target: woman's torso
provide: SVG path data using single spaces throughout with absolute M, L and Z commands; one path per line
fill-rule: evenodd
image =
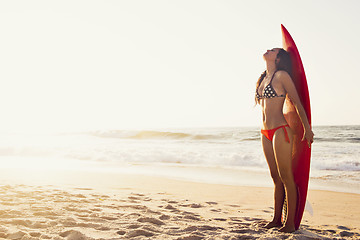
M 260 100 L 260 104 L 262 108 L 263 124 L 263 129 L 272 129 L 282 125 L 287 124 L 283 114 L 283 107 L 285 99 L 286 92 L 280 81 L 277 77 L 276 71 L 271 79 L 265 78 L 260 85 L 256 92 L 257 96 Z

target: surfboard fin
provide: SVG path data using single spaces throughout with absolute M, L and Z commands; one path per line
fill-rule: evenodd
M 311 204 L 308 200 L 306 200 L 305 207 L 305 211 L 306 211 L 312 216 L 313 216 L 314 212 Z

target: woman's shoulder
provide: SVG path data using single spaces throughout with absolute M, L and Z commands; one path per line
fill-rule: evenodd
M 291 75 L 290 77 L 289 73 L 284 70 L 279 70 L 275 73 L 277 74 L 273 77 L 275 77 L 281 81 L 287 81 L 291 80 Z

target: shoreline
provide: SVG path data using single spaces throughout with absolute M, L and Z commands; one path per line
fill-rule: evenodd
M 47 162 L 42 159 L 32 158 L 30 162 L 28 157 L 24 158 L 19 158 L 0 160 L 5 163 L 0 170 L 0 174 L 8 176 L 2 180 L 11 179 L 17 180 L 20 174 L 7 174 L 7 171 L 34 172 L 41 174 L 46 174 L 46 172 L 87 172 L 95 174 L 109 174 L 114 175 L 118 174 L 137 175 L 141 175 L 153 177 L 160 177 L 169 179 L 199 183 L 216 184 L 235 186 L 264 187 L 273 187 L 273 183 L 268 169 L 251 167 L 223 166 L 208 166 L 192 164 L 164 163 L 124 163 L 120 165 L 116 163 L 89 162 L 85 162 L 80 160 L 60 159 Z M 329 175 L 327 171 L 317 171 L 313 174 L 310 173 L 308 190 L 322 190 L 343 193 L 349 193 L 360 194 L 360 183 L 343 180 L 334 175 L 344 175 L 348 177 L 354 174 L 353 177 L 359 178 L 360 174 L 349 172 L 331 171 Z M 32 177 L 28 180 L 34 180 Z

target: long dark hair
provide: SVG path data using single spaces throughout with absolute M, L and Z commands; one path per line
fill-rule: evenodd
M 276 66 L 276 71 L 281 70 L 286 71 L 292 78 L 292 63 L 290 55 L 287 51 L 282 48 L 278 51 L 277 57 L 275 62 Z M 256 93 L 258 89 L 263 80 L 266 76 L 267 75 L 266 70 L 260 75 L 260 76 L 256 84 Z M 259 104 L 260 103 L 259 98 L 258 100 L 255 96 L 255 104 Z

